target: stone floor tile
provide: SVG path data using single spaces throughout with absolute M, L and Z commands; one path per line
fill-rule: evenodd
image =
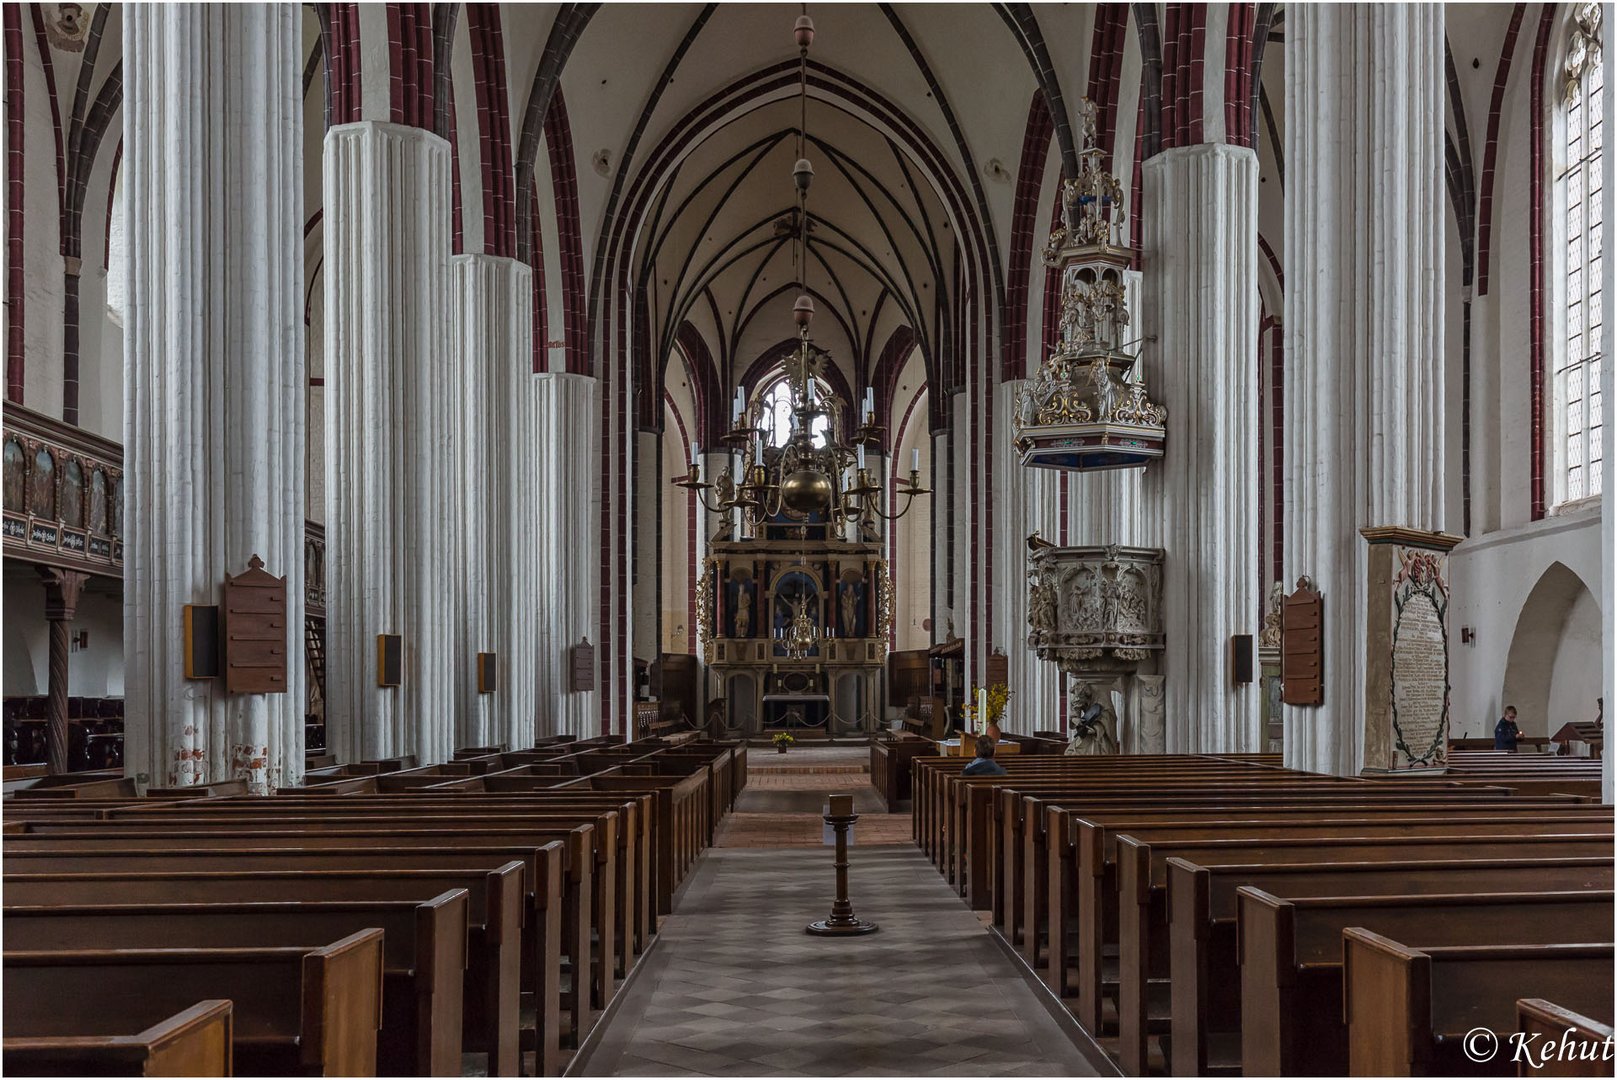
M 749 788 L 719 831 L 726 837 L 697 861 L 657 942 L 589 1057 L 574 1068 L 578 1075 L 971 1075 L 1093 1075 L 1093 1071 L 971 911 L 911 842 L 909 815 L 864 814 L 860 831 L 867 841 L 885 829 L 893 833 L 893 845 L 857 844 L 852 853 L 850 890 L 856 912 L 882 925 L 881 933 L 862 939 L 821 939 L 802 934 L 800 927 L 827 914 L 833 877 L 830 852 L 820 845 L 819 805 L 829 791 L 853 792 L 861 809 L 873 796 L 862 773 L 790 773 L 814 767 L 816 748 L 799 747 L 782 762 L 751 755 Z M 850 760 L 822 767 L 853 770 L 869 753 L 840 746 L 828 749 Z

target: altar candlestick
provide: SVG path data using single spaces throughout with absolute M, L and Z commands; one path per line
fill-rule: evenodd
M 986 688 L 979 688 L 978 693 L 978 713 L 977 718 L 979 726 L 979 730 L 986 731 L 988 720 L 988 696 Z

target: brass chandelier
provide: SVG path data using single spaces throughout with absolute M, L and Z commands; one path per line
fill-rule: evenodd
M 740 510 L 743 529 L 757 534 L 766 524 L 781 518 L 804 523 L 817 516 L 838 532 L 854 524 L 873 530 L 876 519 L 895 521 L 909 511 L 915 497 L 930 493 L 920 482 L 918 449 L 912 455 L 908 481 L 895 484 L 894 497 L 903 496 L 903 504 L 890 514 L 882 509 L 883 478 L 865 462 L 867 447 L 881 447 L 883 428 L 875 423 L 873 391 L 867 387 L 857 428 L 847 430 L 846 402 L 820 392 L 820 378 L 831 358 L 829 352 L 814 344 L 809 334 L 815 306 L 805 290 L 796 300 L 792 311 L 798 338 L 796 350 L 786 361 L 787 412 L 790 428 L 784 443 L 774 446 L 774 432 L 764 423 L 765 401 L 746 402 L 744 391 L 737 389 L 730 429 L 722 438 L 733 458 L 712 483 L 702 480 L 699 448 L 693 448 L 689 474 L 673 483 L 694 492 L 709 513 L 724 514 Z M 794 272 L 799 288 L 804 287 L 808 227 L 807 198 L 814 171 L 806 155 L 806 61 L 815 26 L 804 10 L 793 29 L 800 56 L 798 152 L 792 176 L 797 198 L 792 225 Z M 708 491 L 714 491 L 716 502 L 709 502 Z

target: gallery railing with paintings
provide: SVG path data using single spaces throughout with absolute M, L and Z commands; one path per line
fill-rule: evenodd
M 58 770 L 120 769 L 123 763 L 122 617 L 124 526 L 123 451 L 118 443 L 18 405 L 6 403 L 3 438 L 3 525 L 7 627 L 4 711 L 4 762 L 10 778 L 45 770 L 55 750 L 61 760 Z M 309 522 L 305 534 L 306 617 L 304 634 L 309 693 L 306 737 L 311 751 L 324 748 L 324 534 L 320 524 Z M 63 732 L 66 741 L 52 746 L 51 731 Z

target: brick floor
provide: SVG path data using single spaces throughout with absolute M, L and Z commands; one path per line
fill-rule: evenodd
M 856 846 L 910 843 L 912 836 L 910 813 L 888 814 L 868 778 L 868 747 L 832 746 L 796 746 L 783 756 L 770 749 L 751 748 L 748 757 L 748 782 L 733 811 L 720 826 L 714 844 L 722 848 L 820 847 L 823 843 L 823 810 L 827 794 L 852 793 L 860 819 L 853 832 Z

